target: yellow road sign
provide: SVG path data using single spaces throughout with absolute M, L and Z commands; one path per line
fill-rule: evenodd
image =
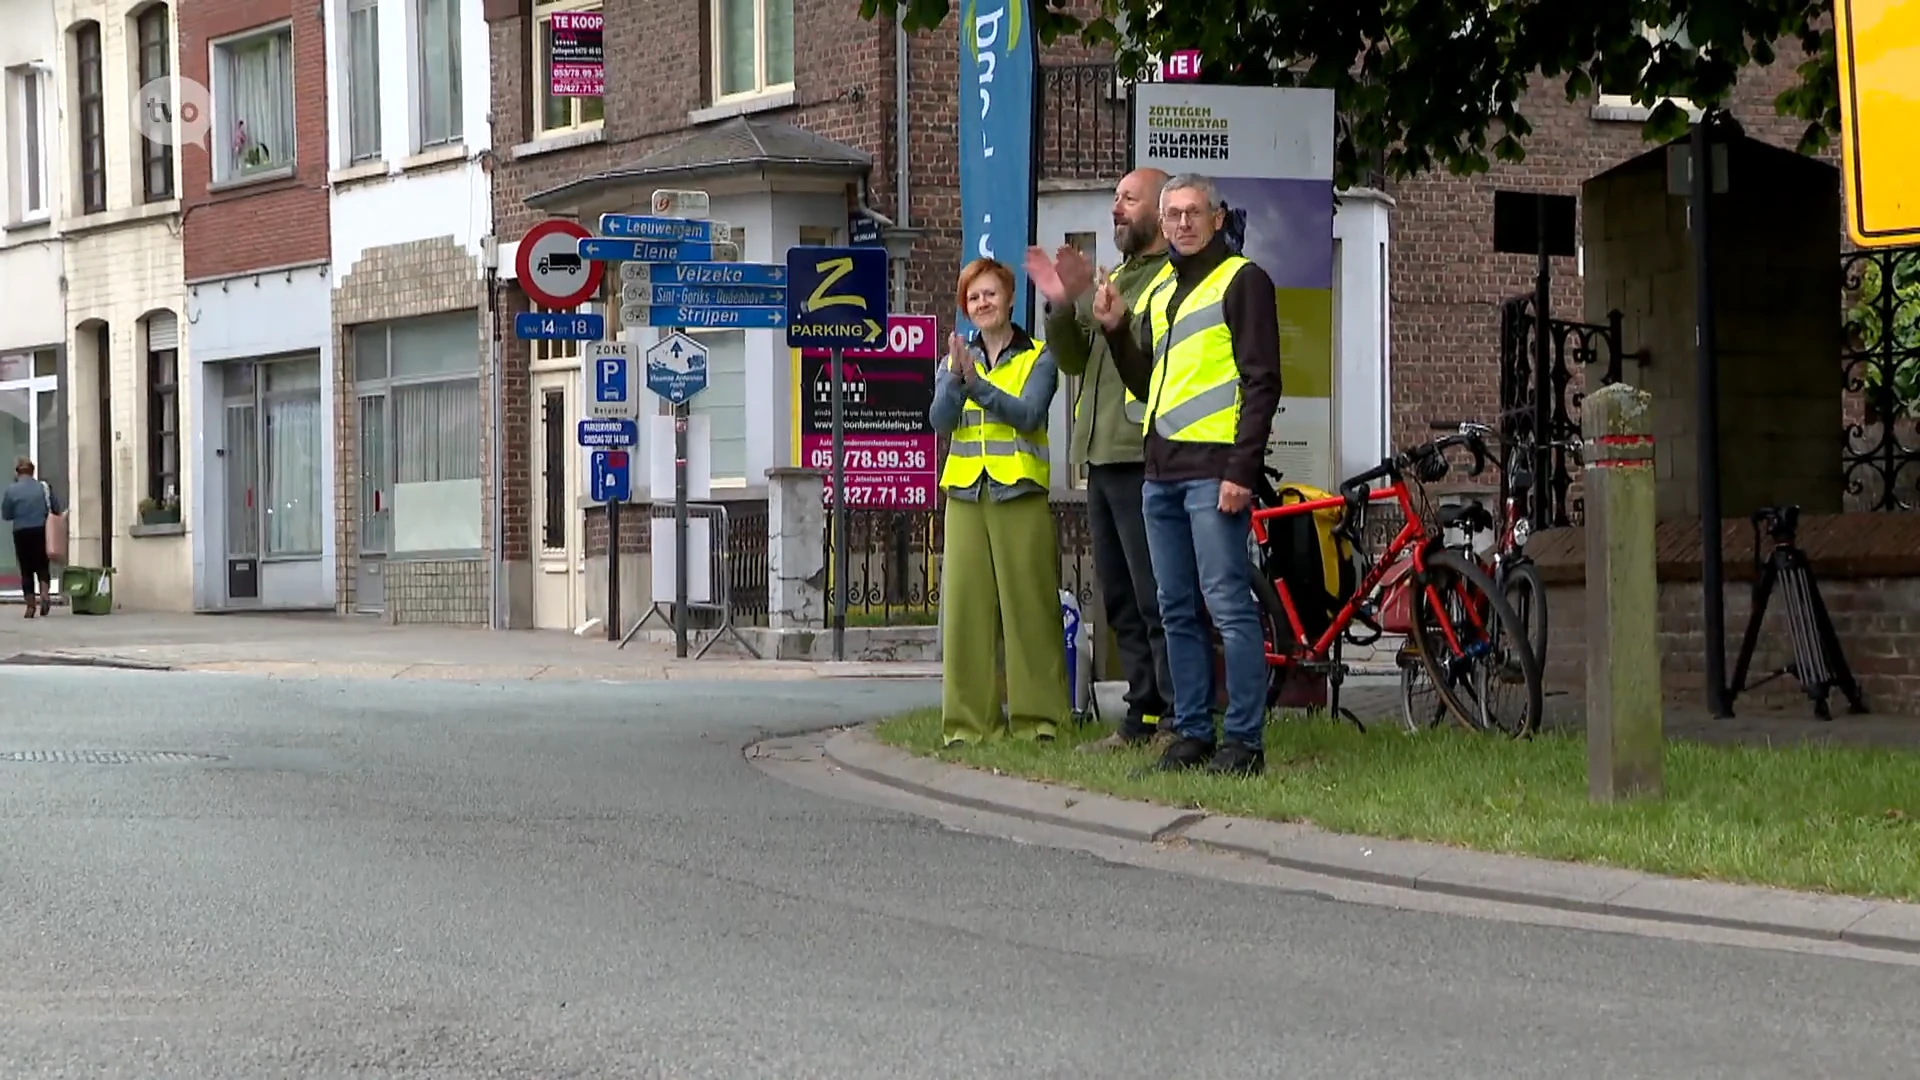
M 1835 10 L 1842 151 L 1847 199 L 1847 229 L 1854 242 L 1863 247 L 1890 247 L 1920 244 L 1920 0 L 1835 0 Z

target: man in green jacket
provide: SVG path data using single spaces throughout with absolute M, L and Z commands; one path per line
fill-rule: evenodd
M 1044 336 L 1062 374 L 1081 377 L 1071 440 L 1071 463 L 1087 466 L 1087 501 L 1094 560 L 1108 622 L 1114 633 L 1128 682 L 1127 715 L 1113 734 L 1081 749 L 1098 752 L 1150 742 L 1156 735 L 1159 718 L 1171 710 L 1172 686 L 1142 508 L 1145 403 L 1131 395 L 1120 378 L 1103 335 L 1097 333 L 1091 310 L 1095 271 L 1084 253 L 1065 245 L 1050 259 L 1041 248 L 1029 249 L 1027 275 L 1046 300 Z M 1117 186 L 1112 211 L 1115 242 L 1125 261 L 1110 279 L 1129 305 L 1134 305 L 1170 256 L 1159 222 L 1159 197 L 1169 175 L 1158 169 L 1138 169 L 1125 176 Z

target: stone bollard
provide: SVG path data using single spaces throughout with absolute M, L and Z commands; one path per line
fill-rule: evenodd
M 827 568 L 824 553 L 825 530 L 824 491 L 825 473 L 801 468 L 768 469 L 768 627 L 773 631 L 818 630 L 825 626 L 827 615 Z
M 1586 721 L 1590 799 L 1600 802 L 1663 795 L 1664 746 L 1658 616 L 1654 450 L 1650 394 L 1617 383 L 1588 395 L 1583 402 L 1587 623 L 1587 686 Z

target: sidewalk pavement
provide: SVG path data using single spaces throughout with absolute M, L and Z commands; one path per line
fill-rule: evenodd
M 1142 842 L 1180 843 L 1262 860 L 1281 867 L 1336 878 L 1500 902 L 1664 922 L 1711 926 L 1822 940 L 1836 940 L 1870 948 L 1920 952 L 1920 905 L 1674 878 L 1605 867 L 1474 852 L 1439 845 L 1329 833 L 1308 825 L 1232 817 L 1100 795 L 1077 789 L 1013 778 L 911 755 L 878 742 L 867 729 L 855 727 L 829 737 L 824 748 L 826 759 L 851 774 L 927 798 L 1046 824 Z
M 286 678 L 438 679 L 477 681 L 561 680 L 642 681 L 661 680 L 790 680 L 824 678 L 938 678 L 938 664 L 851 662 L 756 661 L 731 655 L 720 645 L 705 659 L 676 659 L 672 647 L 635 640 L 622 650 L 601 633 L 578 636 L 566 631 L 493 631 L 482 627 L 390 625 L 374 617 L 315 614 L 241 614 L 213 615 L 122 613 L 101 617 L 72 616 L 56 611 L 51 618 L 26 620 L 14 609 L 0 608 L 0 662 L 66 664 L 269 675 Z

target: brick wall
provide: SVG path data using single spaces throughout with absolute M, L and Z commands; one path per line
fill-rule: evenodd
M 482 421 L 482 477 L 491 476 L 491 389 L 488 383 L 491 325 L 483 318 L 488 299 L 474 259 L 448 236 L 369 249 L 345 273 L 336 273 L 332 308 L 335 367 L 335 451 L 336 609 L 344 613 L 355 609 L 359 545 L 360 476 L 358 456 L 359 406 L 354 387 L 352 332 L 355 325 L 465 310 L 475 312 L 475 343 Z M 483 623 L 491 602 L 484 560 L 477 560 L 481 574 L 445 572 L 445 565 L 415 574 L 403 559 L 387 561 L 385 606 L 389 621 L 439 621 L 415 611 L 428 578 L 436 589 L 479 590 L 435 600 L 435 610 L 469 610 L 477 603 Z M 482 543 L 491 551 L 491 497 L 482 497 Z
M 232 122 L 216 101 L 208 145 L 186 148 L 181 161 L 184 210 L 185 277 L 194 280 L 268 267 L 324 261 L 329 257 L 328 158 L 327 138 L 329 111 L 325 72 L 325 42 L 321 3 L 284 0 L 196 0 L 178 7 L 180 75 L 212 90 L 209 43 L 245 31 L 290 21 L 295 129 L 295 158 L 291 175 L 231 185 L 213 183 L 213 153 L 225 153 L 232 137 Z
M 1488 417 L 1498 410 L 1499 304 L 1506 297 L 1532 291 L 1535 259 L 1492 252 L 1492 207 L 1495 188 L 1578 195 L 1583 181 L 1654 147 L 1642 139 L 1640 123 L 1593 119 L 1594 101 L 1568 103 L 1559 84 L 1540 80 L 1524 103 L 1534 128 L 1523 164 L 1497 166 L 1485 175 L 1465 178 L 1433 173 L 1389 185 L 1397 204 L 1391 221 L 1391 332 L 1393 437 L 1402 442 L 1427 438 L 1429 420 Z M 1792 149 L 1804 125 L 1776 114 L 1772 101 L 1793 79 L 1798 56 L 1784 52 L 1771 68 L 1753 69 L 1737 93 L 1731 109 L 1751 137 Z M 1580 320 L 1584 304 L 1575 259 L 1554 259 L 1552 304 L 1555 317 Z
M 1869 710 L 1882 714 L 1911 714 L 1920 710 L 1920 596 L 1920 578 L 1821 579 L 1818 584 L 1849 665 L 1864 692 Z M 1705 670 L 1704 599 L 1699 581 L 1666 581 L 1659 588 L 1659 630 L 1662 681 L 1670 700 L 1694 705 L 1704 704 Z M 1577 701 L 1585 690 L 1587 590 L 1581 586 L 1556 585 L 1547 589 L 1550 618 L 1546 687 L 1550 694 L 1562 693 Z M 1782 594 L 1777 590 L 1770 600 L 1748 679 L 1749 686 L 1794 661 Z M 1775 709 L 1808 714 L 1808 697 L 1792 676 L 1784 676 L 1741 694 L 1734 703 L 1736 713 Z M 1751 610 L 1751 584 L 1730 582 L 1726 594 L 1726 675 L 1731 679 Z M 1830 698 L 1835 716 L 1846 713 L 1844 697 L 1836 689 Z

